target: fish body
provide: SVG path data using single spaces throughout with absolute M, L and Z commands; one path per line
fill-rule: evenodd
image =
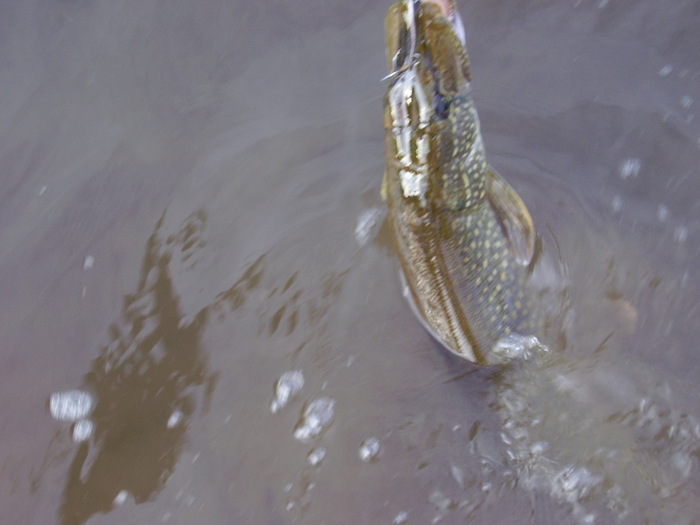
M 382 189 L 409 299 L 418 316 L 431 333 L 451 351 L 477 364 L 498 364 L 512 359 L 512 348 L 500 344 L 513 335 L 526 336 L 537 334 L 539 322 L 528 283 L 528 266 L 534 251 L 534 231 L 529 213 L 519 196 L 487 163 L 476 109 L 471 94 L 471 76 L 461 21 L 452 1 L 399 0 L 388 10 L 385 23 L 390 74 L 385 100 L 385 135 L 386 169 Z

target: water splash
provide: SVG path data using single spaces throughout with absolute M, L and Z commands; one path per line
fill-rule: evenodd
M 522 336 L 518 334 L 510 334 L 499 339 L 493 349 L 493 354 L 497 357 L 498 361 L 506 363 L 515 360 L 525 360 L 525 361 L 545 355 L 548 351 L 547 347 L 541 344 L 536 336 Z

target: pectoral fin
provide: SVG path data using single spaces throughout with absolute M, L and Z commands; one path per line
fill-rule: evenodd
M 492 207 L 495 212 L 509 247 L 517 262 L 525 266 L 529 264 L 533 257 L 535 245 L 535 233 L 532 219 L 523 201 L 515 191 L 496 171 L 489 167 L 488 173 L 487 196 Z

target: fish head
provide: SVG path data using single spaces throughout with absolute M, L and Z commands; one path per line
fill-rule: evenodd
M 472 102 L 471 91 L 471 75 L 462 22 L 452 0 L 400 0 L 390 7 L 385 18 L 386 46 L 389 74 L 387 78 L 389 82 L 385 100 L 385 120 L 387 165 L 394 167 L 401 177 L 404 197 L 419 197 L 422 201 L 454 208 L 465 208 L 481 203 L 486 192 L 482 166 L 475 170 L 473 180 L 459 178 L 457 184 L 440 182 L 447 168 L 462 166 L 471 151 L 477 152 L 476 161 L 484 160 L 477 114 Z
M 424 76 L 423 80 L 429 82 L 431 76 L 433 81 L 442 80 L 444 91 L 456 92 L 471 80 L 466 45 L 464 26 L 453 0 L 399 0 L 390 7 L 385 18 L 386 48 L 390 78 L 414 66 L 418 66 Z

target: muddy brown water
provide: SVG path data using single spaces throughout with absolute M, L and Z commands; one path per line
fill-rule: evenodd
M 700 237 L 700 8 L 695 1 L 460 2 L 473 67 L 474 89 L 489 160 L 518 190 L 531 211 L 542 242 L 535 274 L 548 317 L 547 341 L 554 357 L 540 370 L 516 368 L 502 373 L 474 367 L 447 355 L 423 330 L 403 300 L 378 196 L 382 171 L 383 18 L 388 2 L 280 2 L 33 1 L 2 3 L 0 22 L 0 306 L 1 506 L 4 524 L 230 523 L 234 524 L 469 523 L 698 523 L 700 486 L 699 287 L 696 262 Z M 320 397 L 333 400 L 333 419 L 315 438 L 297 439 L 305 408 Z M 87 394 L 94 404 L 86 413 L 63 421 L 52 417 L 50 401 L 73 389 Z M 281 410 L 271 411 L 277 380 L 288 371 L 301 371 L 305 384 Z M 379 440 L 379 456 L 364 462 L 358 453 L 367 438 Z M 326 454 L 315 466 L 308 454 Z

